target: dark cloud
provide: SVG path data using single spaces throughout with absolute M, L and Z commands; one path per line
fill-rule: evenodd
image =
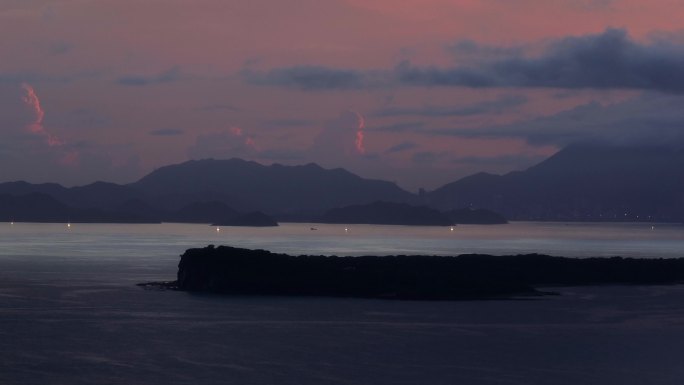
M 263 72 L 248 70 L 242 71 L 242 76 L 248 83 L 256 85 L 277 86 L 300 89 L 308 91 L 321 90 L 333 90 L 358 89 L 376 86 L 380 83 L 380 73 L 346 69 L 341 69 L 329 68 L 321 66 L 294 66 L 296 67 L 278 68 Z
M 48 75 L 36 72 L 0 72 L 0 84 L 12 86 L 25 82 L 34 83 L 71 83 L 78 80 L 86 79 L 95 77 L 100 75 L 98 73 L 87 71 L 61 75 L 58 76 L 54 75 Z
M 415 142 L 405 141 L 391 147 L 384 152 L 387 154 L 401 152 L 418 148 L 418 146 Z
M 425 122 L 401 122 L 382 126 L 378 126 L 369 128 L 369 130 L 374 131 L 395 132 L 400 132 L 413 131 L 417 129 L 420 129 L 425 126 Z
M 428 165 L 433 164 L 443 159 L 447 154 L 442 152 L 422 151 L 424 152 L 417 152 L 413 154 L 412 159 L 413 163 L 418 164 L 424 165 Z
M 476 65 L 450 68 L 424 67 L 414 67 L 407 63 L 398 66 L 396 72 L 399 82 L 408 85 L 435 86 L 502 87 L 533 87 L 658 90 L 668 92 L 684 92 L 684 74 L 681 70 L 684 66 L 684 46 L 662 41 L 653 41 L 646 44 L 636 42 L 630 38 L 624 29 L 608 29 L 600 34 L 565 38 L 553 42 L 541 55 L 534 57 L 515 55 L 494 60 L 486 60 Z
M 463 129 L 438 129 L 425 132 L 440 135 L 449 135 L 473 138 L 515 138 L 524 140 L 531 144 L 564 146 L 576 142 L 598 141 L 619 144 L 684 145 L 684 111 L 681 107 L 684 103 L 684 96 L 663 94 L 646 94 L 620 103 L 607 105 L 591 102 L 553 115 L 505 125 Z
M 135 75 L 129 75 L 118 78 L 116 82 L 121 85 L 128 86 L 143 86 L 160 84 L 173 82 L 180 79 L 181 75 L 179 67 L 174 67 L 169 70 L 156 75 L 149 76 Z
M 475 115 L 500 113 L 512 108 L 520 106 L 526 103 L 528 99 L 522 95 L 504 95 L 496 99 L 463 106 L 429 106 L 418 108 L 394 107 L 385 108 L 378 111 L 373 115 L 382 117 L 395 116 L 403 116 L 407 115 L 437 117 L 460 116 L 471 116 Z
M 241 109 L 232 105 L 224 104 L 212 104 L 214 105 L 210 105 L 199 107 L 196 109 L 199 111 L 233 111 L 238 112 L 236 111 L 241 111 Z
M 273 120 L 268 120 L 265 124 L 269 126 L 282 127 L 298 127 L 309 126 L 316 123 L 316 122 L 312 120 L 300 119 L 275 119 Z
M 287 87 L 310 91 L 356 89 L 398 85 L 413 86 L 449 86 L 478 88 L 491 87 L 553 88 L 568 89 L 621 89 L 654 90 L 672 93 L 684 93 L 684 44 L 678 43 L 673 39 L 656 39 L 643 43 L 632 40 L 626 30 L 610 28 L 599 34 L 569 37 L 552 41 L 539 55 L 525 55 L 522 48 L 484 46 L 472 41 L 462 41 L 447 48 L 450 52 L 460 55 L 472 56 L 471 60 L 464 60 L 467 64 L 451 67 L 414 66 L 409 62 L 403 62 L 393 69 L 368 71 L 330 68 L 319 66 L 300 66 L 274 69 L 264 72 L 243 71 L 243 77 L 251 84 Z
M 176 136 L 184 134 L 184 130 L 171 128 L 161 128 L 163 129 L 158 129 L 150 131 L 149 134 L 155 136 Z

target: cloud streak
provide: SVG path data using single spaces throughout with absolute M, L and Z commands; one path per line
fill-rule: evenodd
M 181 76 L 179 67 L 174 67 L 169 70 L 152 76 L 134 75 L 130 75 L 119 77 L 116 81 L 116 83 L 126 86 L 144 86 L 161 84 L 173 82 L 179 80 Z
M 419 147 L 418 146 L 415 142 L 405 141 L 391 147 L 384 152 L 387 154 L 389 154 L 402 152 L 415 149 Z
M 176 136 L 181 135 L 185 133 L 185 131 L 181 129 L 167 128 L 161 128 L 163 129 L 158 129 L 150 131 L 149 132 L 150 135 L 157 136 Z
M 373 115 L 380 117 L 403 116 L 447 117 L 454 116 L 470 116 L 488 114 L 501 113 L 512 108 L 518 107 L 525 104 L 528 99 L 522 95 L 504 95 L 496 99 L 472 104 L 464 106 L 428 106 L 419 108 L 397 107 L 386 108 L 378 111 Z
M 307 91 L 336 90 L 349 90 L 376 87 L 386 83 L 382 71 L 365 71 L 349 69 L 340 69 L 317 66 L 302 65 L 298 66 L 272 69 L 266 72 L 247 70 L 242 71 L 242 77 L 248 84 L 264 86 L 276 86 Z

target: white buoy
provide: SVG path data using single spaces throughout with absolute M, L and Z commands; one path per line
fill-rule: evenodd
M 216 232 L 220 232 L 220 227 L 216 227 Z
M 67 227 L 70 228 L 71 227 L 71 223 L 67 223 Z
M 348 232 L 348 228 L 345 227 L 344 231 L 347 232 Z
M 454 231 L 454 227 L 452 227 L 454 226 L 450 227 L 450 231 Z

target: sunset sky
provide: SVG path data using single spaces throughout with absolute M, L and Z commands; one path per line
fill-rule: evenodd
M 79 185 L 101 180 L 122 183 L 133 181 L 160 166 L 192 159 L 238 157 L 263 163 L 302 164 L 314 162 L 328 168 L 343 167 L 364 177 L 390 180 L 411 191 L 435 188 L 477 171 L 502 173 L 531 166 L 572 142 L 594 140 L 628 143 L 684 144 L 684 2 L 627 0 L 247 0 L 2 0 L 0 6 L 0 181 L 22 180 Z

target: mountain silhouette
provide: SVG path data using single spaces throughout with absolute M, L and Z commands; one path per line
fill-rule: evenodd
M 501 176 L 484 173 L 475 174 L 444 186 L 426 194 L 425 198 L 431 206 L 443 209 L 466 207 L 488 208 L 501 213 L 509 219 L 532 220 L 639 221 L 681 221 L 684 217 L 684 151 L 675 148 L 614 146 L 594 144 L 571 145 L 542 162 L 524 171 L 512 172 Z
M 10 202 L 11 198 L 37 193 L 51 198 L 54 202 L 36 198 L 42 204 L 50 204 L 43 212 L 22 201 L 15 202 L 16 207 L 24 207 L 35 220 L 45 221 L 48 217 L 62 222 L 65 215 L 91 221 L 100 218 L 104 221 L 175 221 L 207 223 L 229 222 L 235 218 L 235 212 L 242 214 L 259 211 L 283 221 L 306 221 L 318 218 L 328 210 L 377 202 L 419 204 L 443 211 L 457 223 L 451 210 L 465 209 L 489 209 L 511 220 L 652 221 L 684 222 L 684 150 L 664 147 L 636 147 L 594 144 L 570 145 L 542 162 L 526 170 L 500 175 L 477 173 L 418 196 L 403 190 L 391 182 L 363 178 L 342 169 L 325 169 L 315 164 L 297 166 L 265 165 L 240 159 L 216 160 L 211 159 L 191 161 L 159 168 L 136 182 L 124 185 L 97 182 L 84 186 L 68 188 L 53 183 L 35 184 L 20 181 L 0 183 L 0 190 L 7 214 L 17 213 Z M 60 209 L 55 202 L 66 207 Z M 470 215 L 463 211 L 458 215 Z
M 23 195 L 0 194 L 0 221 L 35 222 L 51 222 L 55 223 L 82 222 L 88 223 L 93 222 L 122 223 L 158 223 L 160 217 L 141 209 L 145 203 L 131 201 L 116 210 L 105 210 L 94 208 L 87 209 L 71 207 L 44 193 L 30 193 Z
M 330 208 L 354 204 L 370 203 L 377 200 L 396 201 L 409 201 L 416 199 L 414 195 L 399 188 L 396 184 L 384 181 L 365 179 L 342 169 L 325 169 L 313 163 L 300 166 L 286 166 L 277 164 L 265 166 L 258 163 L 239 159 L 221 160 L 206 159 L 190 161 L 175 165 L 160 168 L 129 186 L 167 208 L 178 208 L 191 203 L 201 201 L 219 201 L 242 211 L 262 211 L 273 214 L 290 213 L 301 211 L 323 211 Z

